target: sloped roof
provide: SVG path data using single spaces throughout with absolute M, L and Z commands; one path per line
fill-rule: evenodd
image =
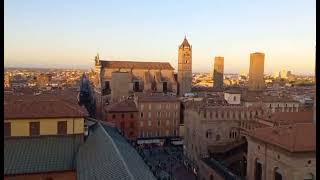
M 46 136 L 48 137 L 21 138 L 5 139 L 4 144 L 4 174 L 6 175 L 47 172 L 75 170 L 74 162 L 74 158 L 78 148 L 82 140 L 83 136 Z
M 180 48 L 186 46 L 187 47 L 191 47 L 187 39 L 185 38 L 187 37 L 185 37 L 181 45 L 180 44 Z
M 134 100 L 126 100 L 113 104 L 110 105 L 105 109 L 109 112 L 138 112 L 138 110 L 134 102 L 132 101 Z
M 84 117 L 88 116 L 88 114 L 86 110 L 78 105 L 73 104 L 60 100 L 26 100 L 28 101 L 22 100 L 21 101 L 17 100 L 19 101 L 10 102 L 6 102 L 4 106 L 4 118 L 7 119 L 18 119 L 41 118 L 59 118 L 63 117 L 68 118 L 80 117 Z
M 271 121 L 276 122 L 278 122 L 282 124 L 302 123 L 312 123 L 313 121 L 313 111 L 301 111 L 297 112 L 276 112 L 272 115 L 271 120 Z
M 254 138 L 267 143 L 272 144 L 281 148 L 285 149 L 290 152 L 315 152 L 316 148 L 316 126 L 312 123 L 297 123 L 295 124 L 277 127 L 260 128 L 250 131 L 249 135 Z
M 169 64 L 171 63 L 163 62 L 150 62 L 132 61 L 114 61 L 104 60 L 100 60 L 101 63 L 104 68 L 116 68 L 135 69 L 151 69 L 174 70 L 174 68 Z
M 80 147 L 79 152 L 77 156 L 77 179 L 82 180 L 97 180 L 104 179 L 125 180 L 129 179 L 134 180 L 151 180 L 155 178 L 139 155 L 133 147 L 131 147 L 129 143 L 111 127 L 109 127 L 98 122 L 96 125 L 94 125 L 90 134 L 84 145 Z

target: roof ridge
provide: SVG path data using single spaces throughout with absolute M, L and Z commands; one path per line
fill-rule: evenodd
M 99 61 L 114 62 L 122 62 L 137 63 L 160 63 L 171 64 L 169 62 L 159 61 L 142 61 L 128 60 L 124 61 L 118 60 L 101 60 Z
M 124 166 L 127 172 L 130 177 L 131 180 L 135 180 L 135 179 L 128 167 L 123 158 L 122 155 L 119 150 L 112 138 L 103 127 L 100 122 L 97 122 L 100 128 L 102 128 L 103 131 L 110 140 L 112 144 L 115 149 L 116 153 L 118 154 L 120 159 Z

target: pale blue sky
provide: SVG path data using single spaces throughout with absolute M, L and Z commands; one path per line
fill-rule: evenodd
M 5 0 L 4 5 L 4 66 L 43 67 L 72 67 L 89 68 L 93 67 L 94 57 L 98 51 L 102 59 L 154 61 L 166 61 L 171 63 L 173 67 L 177 69 L 178 46 L 183 40 L 185 33 L 193 48 L 193 72 L 207 72 L 211 71 L 214 56 L 225 56 L 225 72 L 249 71 L 249 53 L 259 51 L 266 53 L 265 62 L 265 70 L 267 74 L 284 68 L 299 74 L 304 73 L 314 73 L 316 36 L 316 0 L 310 0 L 221 0 L 191 1 L 173 0 L 163 0 L 159 1 L 143 0 L 127 1 L 119 0 Z

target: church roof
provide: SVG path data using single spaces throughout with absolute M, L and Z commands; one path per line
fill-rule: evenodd
M 186 38 L 185 36 L 184 40 L 180 46 L 180 48 L 186 46 L 191 47 L 187 39 Z
M 101 63 L 104 68 L 118 68 L 137 69 L 149 69 L 170 70 L 174 70 L 174 68 L 167 62 L 147 62 L 129 61 L 116 61 L 100 60 Z

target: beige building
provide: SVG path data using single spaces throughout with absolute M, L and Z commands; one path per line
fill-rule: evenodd
M 265 55 L 266 54 L 257 52 L 255 53 L 250 54 L 250 63 L 249 74 L 248 89 L 251 91 L 259 91 L 263 90 L 265 86 L 264 81 L 264 61 Z
M 104 114 L 101 114 L 103 107 L 108 104 L 113 100 L 118 101 L 119 98 L 128 95 L 128 96 L 133 95 L 134 92 L 143 92 L 147 93 L 151 92 L 156 93 L 166 93 L 176 95 L 177 93 L 177 83 L 174 77 L 174 69 L 169 63 L 163 62 L 149 62 L 127 61 L 118 61 L 100 60 L 99 55 L 95 56 L 95 68 L 93 78 L 94 90 L 94 94 L 96 101 L 97 113 L 98 115 L 100 111 L 100 118 L 103 118 Z M 125 81 L 129 82 L 126 85 Z M 113 77 L 114 74 L 117 77 Z
M 128 90 L 130 93 L 137 92 L 154 92 L 177 93 L 177 83 L 174 78 L 174 69 L 169 63 L 161 62 L 149 62 L 127 61 L 118 61 L 100 60 L 98 54 L 96 57 L 95 71 L 96 75 L 95 82 L 95 87 L 100 89 L 103 93 L 107 95 L 112 88 L 113 84 L 111 83 L 113 72 L 127 72 L 129 77 L 128 86 Z
M 127 72 L 112 72 L 111 85 L 112 83 L 111 90 L 111 102 L 119 102 L 122 100 L 126 99 L 129 95 L 129 82 L 130 74 Z
M 180 114 L 180 101 L 174 96 L 168 96 L 152 94 L 136 93 L 134 99 L 135 102 L 138 108 L 139 113 L 139 117 L 137 121 L 137 130 L 139 133 L 138 138 L 147 138 L 168 137 L 179 136 Z
M 223 88 L 223 84 L 224 80 L 223 82 L 224 68 L 224 57 L 221 57 L 217 56 L 216 58 L 215 56 L 214 63 L 214 70 L 213 75 L 214 85 L 213 87 L 217 89 L 222 90 Z
M 178 57 L 178 76 L 179 90 L 179 94 L 180 96 L 184 96 L 185 93 L 187 93 L 191 92 L 192 84 L 192 47 L 187 40 L 185 36 L 183 43 L 179 46 Z
M 260 94 L 256 94 L 248 93 L 249 94 L 244 94 L 241 98 L 242 103 L 247 107 L 252 106 L 259 105 L 261 104 L 272 113 L 279 112 L 297 112 L 299 111 L 300 103 L 292 98 L 291 97 L 279 96 L 273 96 Z
M 268 180 L 283 180 L 287 179 L 294 180 L 312 180 L 316 179 L 316 128 L 314 124 L 310 123 L 300 123 L 283 126 L 258 129 L 254 130 L 249 134 L 248 141 L 247 171 L 247 179 Z
M 199 163 L 201 159 L 209 156 L 209 151 L 210 147 L 221 146 L 226 146 L 236 141 L 240 138 L 240 131 L 237 129 L 242 125 L 247 128 L 251 127 L 254 128 L 254 121 L 257 125 L 256 116 L 261 116 L 263 113 L 263 109 L 260 107 L 246 107 L 239 105 L 229 105 L 225 102 L 226 103 L 219 103 L 211 102 L 206 98 L 201 102 L 191 102 L 186 106 L 186 110 L 184 114 L 185 120 L 185 154 L 188 158 L 194 165 L 194 166 L 199 168 Z

